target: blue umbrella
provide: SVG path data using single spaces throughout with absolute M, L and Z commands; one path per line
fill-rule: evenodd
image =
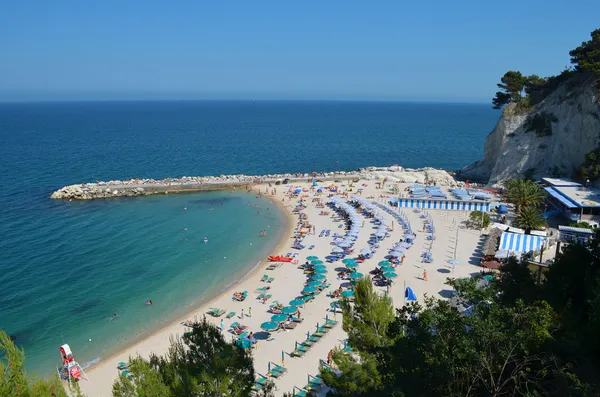
M 319 269 L 315 269 L 314 272 L 315 274 L 320 275 L 326 274 L 328 272 L 326 268 L 317 268 Z
M 322 193 L 322 189 L 320 188 L 318 189 L 317 190 L 318 193 Z
M 270 321 L 269 322 L 265 322 L 261 324 L 261 328 L 267 332 L 276 330 L 280 327 L 279 326 L 277 323 Z
M 309 286 L 306 286 L 302 291 L 303 294 L 312 294 L 316 292 L 317 290 L 317 288 Z
M 385 274 L 384 272 L 384 277 L 391 278 L 396 278 L 398 276 L 397 273 L 393 272 L 386 272 Z
M 248 339 L 240 339 L 236 341 L 236 343 L 237 345 L 244 349 L 247 349 L 252 346 L 252 342 Z
M 281 323 L 287 320 L 288 316 L 285 314 L 276 314 L 271 317 L 271 321 L 275 323 Z
M 362 275 L 364 274 L 357 272 L 355 272 L 350 275 L 350 277 L 353 279 L 359 279 L 364 276 Z
M 317 287 L 317 288 L 323 284 L 322 281 L 312 281 L 308 282 L 307 286 L 313 287 Z
M 292 306 L 296 306 L 295 307 L 304 305 L 304 303 L 305 303 L 303 299 L 295 299 L 291 301 L 288 303 Z
M 354 268 L 358 267 L 358 263 L 354 262 L 348 262 L 350 263 L 346 263 L 346 267 L 349 268 Z
M 408 302 L 409 301 L 416 301 L 417 299 L 417 298 L 414 292 L 410 287 L 406 287 L 405 292 L 405 296 Z
M 317 274 L 312 276 L 312 280 L 319 281 L 325 281 L 327 277 L 321 274 Z
M 314 187 L 318 186 L 317 182 L 313 182 L 312 186 L 316 186 Z
M 302 189 L 297 189 L 293 192 L 296 193 L 301 193 L 302 191 Z
M 341 296 L 346 297 L 353 297 L 354 295 L 354 291 L 352 290 L 344 290 L 341 294 Z
M 458 265 L 460 262 L 457 260 L 455 259 L 451 259 L 453 260 L 448 260 L 448 263 L 454 265 Z
M 288 315 L 296 313 L 298 309 L 296 307 L 292 306 L 287 306 L 282 309 L 281 308 L 282 313 Z

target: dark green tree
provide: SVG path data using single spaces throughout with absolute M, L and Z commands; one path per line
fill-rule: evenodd
M 534 182 L 530 180 L 515 179 L 505 180 L 504 185 L 507 190 L 506 199 L 515 206 L 517 213 L 521 210 L 521 208 L 533 206 L 534 207 L 542 204 L 546 196 L 546 192 L 538 185 Z
M 540 211 L 537 207 L 531 206 L 528 206 L 520 208 L 513 223 L 516 226 L 525 230 L 525 233 L 528 234 L 533 230 L 543 227 L 546 223 Z
M 582 42 L 582 45 L 570 51 L 569 54 L 571 57 L 571 63 L 576 65 L 576 70 L 591 72 L 600 77 L 600 29 L 597 29 L 591 32 L 591 40 Z
M 132 360 L 135 370 L 146 375 L 140 377 L 133 375 L 133 383 L 122 376 L 113 386 L 113 391 L 117 392 L 115 396 L 130 396 L 126 392 L 130 390 L 133 384 L 135 390 L 133 396 L 151 389 L 151 385 L 156 385 L 158 392 L 171 394 L 147 394 L 154 396 L 235 396 L 244 397 L 249 395 L 254 379 L 254 371 L 251 353 L 232 343 L 225 341 L 220 329 L 205 320 L 194 324 L 192 331 L 185 333 L 182 338 L 172 339 L 168 353 L 164 356 L 151 356 L 149 361 L 145 361 L 139 358 Z
M 521 101 L 523 97 L 523 92 L 527 78 L 518 71 L 508 71 L 501 79 L 501 83 L 496 84 L 502 90 L 498 92 L 497 91 L 496 96 L 492 101 L 495 109 L 499 109 L 503 106 L 509 103 L 516 103 Z

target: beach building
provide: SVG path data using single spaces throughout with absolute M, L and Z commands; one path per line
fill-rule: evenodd
M 587 187 L 570 179 L 562 178 L 543 178 L 541 183 L 548 195 L 546 203 L 547 207 L 545 214 L 546 219 L 558 215 L 562 215 L 574 222 L 584 221 L 596 226 L 600 225 L 600 189 Z

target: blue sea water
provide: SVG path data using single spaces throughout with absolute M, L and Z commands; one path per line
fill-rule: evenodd
M 284 226 L 285 217 L 273 204 L 243 192 L 219 192 L 82 202 L 53 201 L 48 194 L 64 185 L 97 180 L 194 175 L 247 174 L 348 170 L 371 165 L 431 166 L 454 170 L 482 156 L 484 140 L 499 116 L 488 105 L 452 104 L 352 102 L 268 102 L 203 101 L 157 102 L 101 102 L 0 104 L 0 328 L 6 330 L 27 351 L 29 369 L 41 375 L 52 372 L 58 357 L 58 345 L 69 342 L 81 363 L 105 356 L 115 345 L 128 342 L 149 328 L 158 327 L 236 280 L 273 249 Z M 259 238 L 259 230 L 270 230 L 266 238 Z M 115 312 L 120 315 L 113 321 L 105 320 Z M 144 306 L 145 299 L 153 299 L 152 307 Z M 260 214 L 248 204 L 261 206 Z

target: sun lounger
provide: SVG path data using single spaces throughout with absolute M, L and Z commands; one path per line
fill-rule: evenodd
M 292 316 L 291 315 L 290 320 L 297 323 L 302 323 L 304 319 L 303 318 L 299 318 L 294 316 Z
M 241 296 L 235 295 L 232 296 L 232 299 L 240 302 L 245 300 L 246 299 L 248 295 L 248 291 L 244 291 Z
M 283 328 L 286 329 L 295 329 L 295 327 L 299 324 L 295 322 L 290 322 L 288 323 L 284 323 Z
M 217 308 L 209 308 L 209 309 L 208 313 L 215 317 L 219 317 L 225 314 L 226 310 Z
M 261 292 L 266 292 L 270 289 L 269 288 L 265 286 L 266 287 L 257 288 L 256 291 Z
M 270 277 L 272 278 L 269 278 L 266 282 L 270 284 L 271 283 L 276 279 L 274 277 Z
M 269 277 L 269 276 L 265 274 L 265 276 L 264 274 L 260 280 L 261 282 L 265 282 Z
M 270 294 L 259 294 L 257 297 L 257 299 L 262 300 L 267 300 L 271 298 L 273 296 Z
M 264 387 L 269 381 L 269 379 L 265 377 L 261 376 L 261 377 L 257 379 L 251 388 L 254 391 L 262 390 Z
M 322 388 L 323 384 L 323 381 L 320 375 L 320 374 L 316 376 L 314 376 L 308 375 L 308 382 L 304 387 L 304 389 L 309 391 L 313 390 L 317 391 Z
M 298 387 L 294 386 L 294 388 L 292 394 L 295 397 L 305 397 L 309 396 L 309 391 L 302 389 Z
M 338 322 L 335 320 L 327 318 L 326 323 L 325 322 L 324 327 L 328 328 L 332 328 L 333 326 L 337 325 Z
M 119 362 L 117 366 L 117 369 L 120 370 L 126 370 L 128 367 L 127 363 L 123 362 Z
M 228 319 L 230 319 L 235 316 L 236 312 L 229 312 L 226 317 Z
M 281 366 L 274 363 L 270 363 L 270 369 L 267 375 L 271 377 L 277 378 L 281 376 L 287 372 L 286 368 Z
M 297 344 L 297 346 L 292 355 L 296 357 L 301 357 L 308 352 L 311 348 L 311 346 L 309 346 L 301 344 Z

